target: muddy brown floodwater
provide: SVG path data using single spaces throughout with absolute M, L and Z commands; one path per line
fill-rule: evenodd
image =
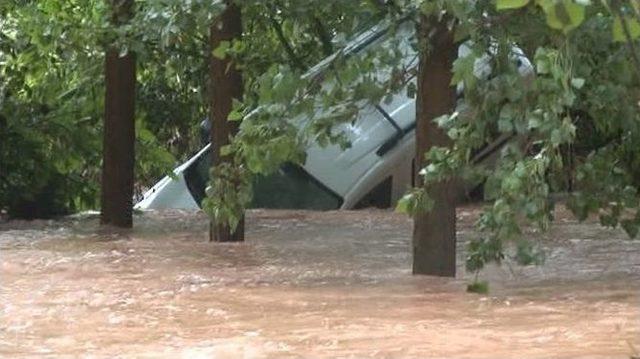
M 206 242 L 207 221 L 202 214 L 173 212 L 139 214 L 133 232 L 112 233 L 100 229 L 94 216 L 35 222 L 8 222 L 0 224 L 0 357 L 286 358 L 631 358 L 640 350 L 640 241 L 628 241 L 622 232 L 562 219 L 547 235 L 536 235 L 547 250 L 547 263 L 540 267 L 490 267 L 481 274 L 492 283 L 488 296 L 464 292 L 469 279 L 463 269 L 464 252 L 459 255 L 459 278 L 449 279 L 410 276 L 410 220 L 387 211 L 329 212 L 251 211 L 248 216 L 247 241 L 243 244 L 213 244 Z M 460 209 L 459 250 L 473 233 L 470 225 L 476 210 Z

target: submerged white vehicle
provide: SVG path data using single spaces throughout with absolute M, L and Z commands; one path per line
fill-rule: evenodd
M 336 145 L 323 147 L 313 143 L 308 149 L 304 166 L 285 164 L 276 174 L 256 179 L 252 207 L 258 208 L 307 209 L 319 210 L 350 209 L 374 206 L 382 208 L 392 206 L 413 184 L 413 168 L 415 153 L 415 100 L 402 91 L 388 101 L 363 109 L 352 124 L 340 126 L 350 141 L 351 147 L 345 150 Z M 173 175 L 165 177 L 143 195 L 143 199 L 135 205 L 135 209 L 198 209 L 205 194 L 211 162 L 208 145 L 190 159 L 174 170 Z M 404 49 L 407 68 L 417 65 L 417 57 L 409 42 L 413 35 L 413 26 L 406 26 L 389 37 L 387 26 L 377 26 L 359 36 L 345 48 L 342 53 L 354 55 L 377 46 L 398 46 Z M 480 161 L 490 158 L 507 140 L 502 139 L 482 149 L 475 157 Z M 517 60 L 520 72 L 524 74 L 532 72 L 530 62 L 523 56 Z M 478 76 L 486 76 L 488 65 L 477 59 L 476 70 Z M 319 71 L 332 61 L 332 56 L 311 69 L 310 73 Z M 459 56 L 464 56 L 470 51 L 464 45 L 459 48 Z

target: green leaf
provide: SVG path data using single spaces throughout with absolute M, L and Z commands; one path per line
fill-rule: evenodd
M 585 79 L 583 78 L 572 78 L 571 80 L 571 84 L 574 88 L 579 89 L 580 89 L 584 86 L 585 82 Z
M 407 194 L 398 200 L 396 207 L 396 211 L 400 213 L 407 214 L 409 215 L 412 214 L 410 208 L 411 210 L 413 199 L 413 195 L 411 194 Z
M 550 52 L 543 48 L 537 48 L 534 59 L 536 67 L 536 72 L 542 75 L 549 74 L 551 70 L 552 64 Z
M 221 41 L 219 45 L 212 51 L 213 56 L 219 59 L 224 59 L 226 56 L 227 52 L 230 48 L 230 42 L 228 41 Z
M 539 1 L 539 2 L 546 14 L 547 23 L 552 29 L 562 30 L 565 34 L 576 28 L 584 21 L 585 15 L 585 5 L 576 3 L 572 0 L 561 0 L 556 2 L 548 1 Z
M 244 115 L 241 111 L 234 110 L 230 112 L 228 116 L 228 121 L 239 121 L 243 119 Z
M 500 132 L 507 133 L 513 131 L 513 121 L 515 117 L 515 111 L 513 106 L 507 103 L 501 110 L 499 115 L 498 124 L 498 129 Z
M 231 145 L 225 145 L 220 148 L 220 155 L 223 156 L 228 156 L 233 153 L 233 149 Z
M 517 9 L 526 6 L 529 2 L 531 0 L 496 0 L 496 6 L 497 10 Z

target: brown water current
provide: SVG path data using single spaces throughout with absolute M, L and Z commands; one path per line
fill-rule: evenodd
M 136 216 L 134 231 L 117 233 L 99 228 L 96 216 L 73 217 L 55 221 L 0 223 L 0 357 L 283 358 L 628 358 L 640 352 L 640 241 L 630 241 L 622 231 L 602 229 L 595 223 L 580 224 L 562 217 L 548 234 L 529 234 L 546 248 L 547 262 L 541 267 L 492 266 L 480 274 L 491 283 L 491 291 L 486 296 L 464 292 L 471 275 L 464 273 L 464 242 L 474 235 L 471 225 L 476 209 L 459 209 L 459 275 L 455 280 L 411 275 L 411 220 L 387 211 L 336 212 L 250 211 L 247 220 L 247 241 L 242 244 L 216 244 L 207 242 L 207 220 L 202 214 L 178 212 L 148 213 Z

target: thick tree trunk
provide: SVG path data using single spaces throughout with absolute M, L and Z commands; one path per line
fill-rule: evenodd
M 103 160 L 101 202 L 101 223 L 126 228 L 132 227 L 132 205 L 134 178 L 135 110 L 136 66 L 136 54 L 128 53 L 124 57 L 120 57 L 117 49 L 111 48 L 107 50 L 105 64 L 105 81 L 106 85 L 103 148 Z M 133 1 L 126 0 L 113 2 L 114 15 L 113 20 L 116 25 L 123 14 L 129 15 L 132 9 Z
M 418 34 L 421 45 L 426 47 L 422 51 L 419 64 L 417 99 L 416 106 L 416 170 L 414 174 L 417 186 L 423 183 L 417 172 L 427 164 L 424 155 L 432 146 L 450 146 L 450 140 L 432 119 L 449 112 L 455 107 L 455 91 L 451 84 L 453 62 L 456 58 L 457 50 L 452 31 L 447 28 L 446 19 L 440 21 L 436 18 L 423 16 L 418 27 Z M 417 214 L 414 219 L 413 246 L 413 273 L 442 276 L 455 276 L 456 268 L 456 216 L 455 212 L 457 192 L 456 181 L 447 181 L 430 186 L 429 191 L 435 203 L 433 209 L 429 212 Z
M 239 123 L 228 121 L 228 116 L 232 109 L 233 99 L 242 99 L 243 87 L 241 74 L 228 56 L 223 60 L 211 55 L 210 60 L 210 92 L 211 96 L 210 107 L 211 133 L 212 165 L 215 166 L 227 160 L 220 152 L 221 147 L 229 144 L 231 136 L 237 132 Z M 228 0 L 227 6 L 223 13 L 215 20 L 210 28 L 210 40 L 211 50 L 216 49 L 221 42 L 240 38 L 242 34 L 241 12 L 239 7 Z M 233 233 L 227 225 L 210 224 L 210 240 L 221 242 L 244 241 L 244 217 Z

